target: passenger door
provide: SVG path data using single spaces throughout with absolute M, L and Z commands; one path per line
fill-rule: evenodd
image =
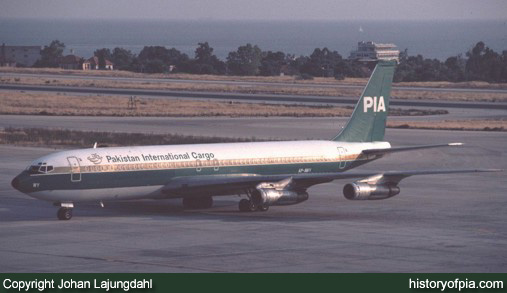
M 69 163 L 70 167 L 71 178 L 71 182 L 80 182 L 81 180 L 81 174 L 79 160 L 78 158 L 73 156 L 74 157 L 68 157 L 67 159 Z
M 338 147 L 337 150 L 338 148 L 339 157 L 340 161 L 339 166 L 340 169 L 344 169 L 346 166 L 345 156 L 346 152 L 344 148 L 342 147 Z

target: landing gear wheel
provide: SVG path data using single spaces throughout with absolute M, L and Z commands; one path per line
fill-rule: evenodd
M 242 212 L 252 212 L 257 210 L 257 206 L 250 200 L 246 199 L 241 199 L 239 203 L 239 210 Z
M 268 211 L 269 207 L 270 206 L 260 205 L 258 207 L 258 211 L 264 212 Z
M 57 216 L 59 220 L 70 220 L 72 217 L 72 209 L 70 208 L 65 208 L 63 207 L 59 209 L 57 213 Z
M 241 199 L 239 203 L 239 210 L 242 212 L 246 212 L 250 211 L 250 201 L 247 199 Z

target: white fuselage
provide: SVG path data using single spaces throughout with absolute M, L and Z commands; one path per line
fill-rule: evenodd
M 32 189 L 26 193 L 37 198 L 55 202 L 64 202 L 93 201 L 119 199 L 134 199 L 148 197 L 155 197 L 162 187 L 174 177 L 222 174 L 260 174 L 278 172 L 286 172 L 282 174 L 324 172 L 320 168 L 310 166 L 331 165 L 338 167 L 342 163 L 369 159 L 359 154 L 365 149 L 391 148 L 389 142 L 354 143 L 327 141 L 284 141 L 277 142 L 227 143 L 188 145 L 174 145 L 92 148 L 57 152 L 40 158 L 32 162 L 31 166 L 51 166 L 51 171 L 31 174 L 35 181 Z M 155 180 L 155 176 L 161 176 L 160 171 L 166 172 L 163 178 Z M 132 174 L 131 179 L 125 181 L 126 174 Z M 45 184 L 36 182 L 38 177 Z M 58 180 L 49 178 L 58 176 Z M 132 181 L 139 182 L 133 185 Z

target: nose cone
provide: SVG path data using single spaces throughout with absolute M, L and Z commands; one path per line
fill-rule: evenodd
M 28 179 L 25 173 L 23 172 L 14 178 L 11 182 L 11 186 L 15 189 L 21 192 L 26 193 L 30 191 L 27 180 Z
M 20 186 L 20 178 L 19 178 L 20 176 L 19 175 L 15 177 L 11 182 L 12 187 L 17 190 L 19 190 Z

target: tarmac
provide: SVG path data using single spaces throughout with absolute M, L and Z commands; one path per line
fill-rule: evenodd
M 133 77 L 122 77 L 78 74 L 74 73 L 72 75 L 68 74 L 28 73 L 0 72 L 0 77 L 8 78 L 17 77 L 62 79 L 67 80 L 71 79 L 86 80 L 101 80 L 131 82 L 142 82 L 163 83 L 208 84 L 235 85 L 244 87 L 263 86 L 277 87 L 286 86 L 300 88 L 364 88 L 364 84 L 360 85 L 354 84 L 340 84 L 318 83 L 314 82 L 310 83 L 280 82 L 247 81 L 233 80 L 213 80 L 197 79 L 165 78 Z M 503 88 L 485 88 L 433 87 L 409 86 L 395 86 L 391 87 L 396 90 L 421 91 L 448 92 L 466 92 L 499 93 L 507 93 L 507 89 Z
M 239 213 L 237 206 L 239 197 L 217 197 L 213 208 L 208 210 L 184 211 L 179 200 L 106 202 L 104 208 L 90 204 L 76 206 L 72 221 L 56 220 L 56 208 L 49 203 L 33 199 L 12 189 L 9 182 L 35 158 L 56 151 L 52 149 L 9 146 L 0 146 L 0 246 L 1 272 L 507 272 L 507 183 L 506 172 L 416 176 L 403 180 L 400 185 L 401 193 L 390 199 L 378 201 L 347 201 L 342 194 L 342 188 L 348 181 L 342 180 L 309 188 L 310 199 L 298 205 L 272 208 L 266 213 Z M 40 125 L 83 130 L 124 131 L 155 133 L 173 133 L 291 139 L 328 139 L 338 132 L 345 119 L 323 119 L 272 118 L 268 119 L 192 118 L 144 118 L 134 119 L 103 117 L 48 117 L 38 120 L 33 117 L 0 116 L 0 127 L 22 124 L 26 127 Z M 388 129 L 385 138 L 395 146 L 455 142 L 465 142 L 465 147 L 431 149 L 394 154 L 365 166 L 360 170 L 404 170 L 478 168 L 507 168 L 506 146 L 507 134 L 502 132 L 474 132 Z
M 309 95 L 292 95 L 270 94 L 238 93 L 230 93 L 206 91 L 186 91 L 164 90 L 131 89 L 111 88 L 80 87 L 60 86 L 30 85 L 18 85 L 0 84 L 0 90 L 5 91 L 16 91 L 38 93 L 50 92 L 57 93 L 71 93 L 74 95 L 111 95 L 134 96 L 168 98 L 197 99 L 258 102 L 281 103 L 318 104 L 324 104 L 328 105 L 341 104 L 355 105 L 357 102 L 357 97 L 332 97 Z M 500 109 L 507 110 L 507 103 L 503 102 L 459 101 L 444 101 L 428 99 L 392 99 L 389 105 L 399 107 L 418 107 L 451 108 L 486 109 Z

